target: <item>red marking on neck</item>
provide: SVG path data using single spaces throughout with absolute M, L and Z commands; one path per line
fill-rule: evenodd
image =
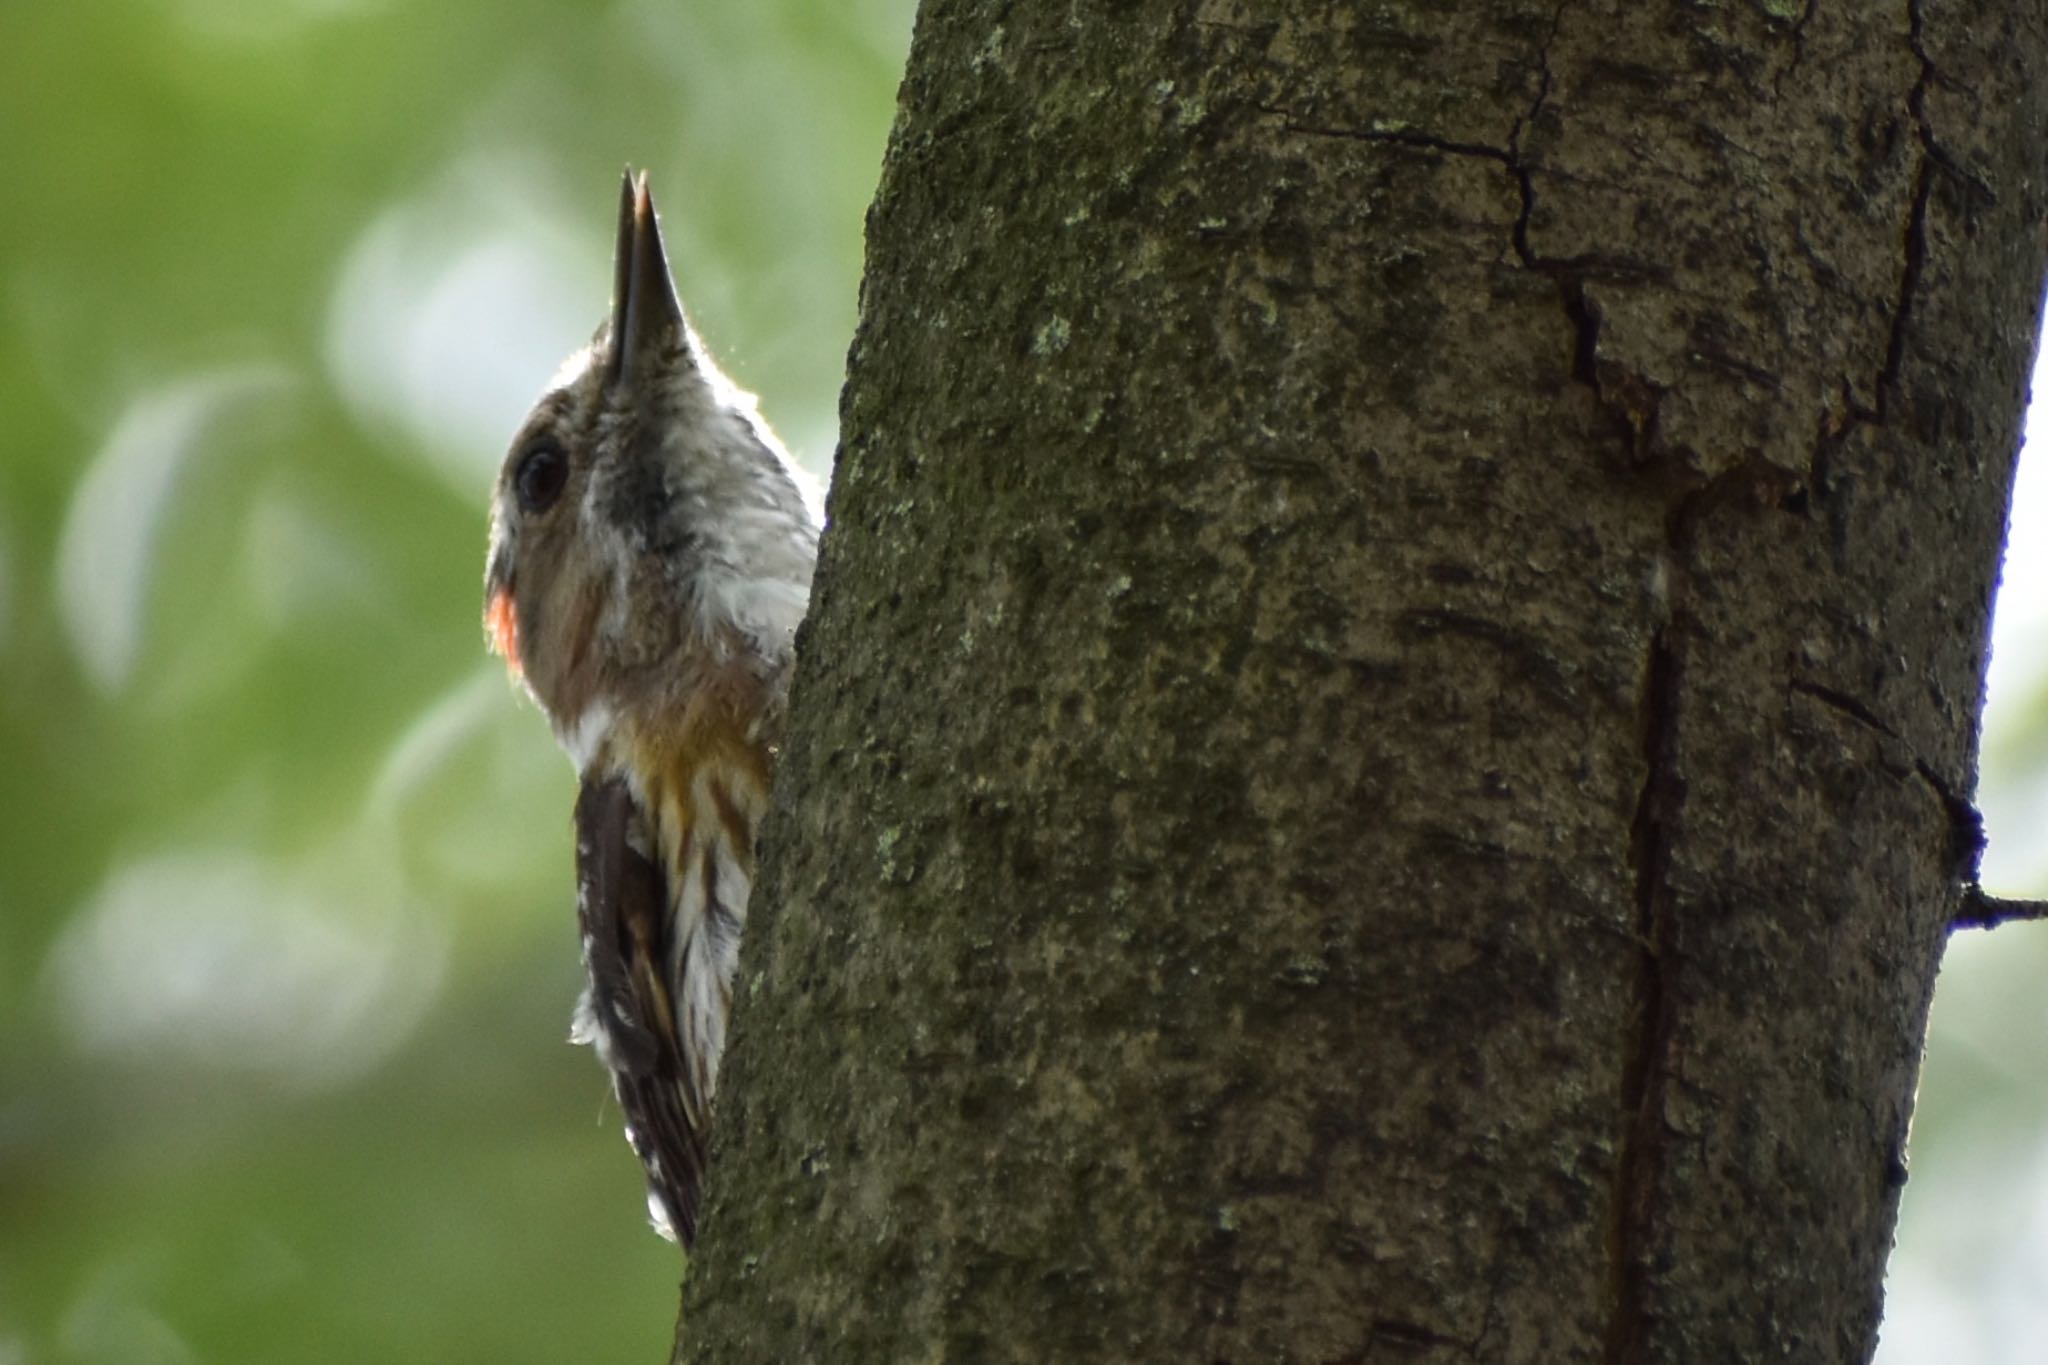
M 519 636 L 516 609 L 510 588 L 500 587 L 491 594 L 485 613 L 485 625 L 492 649 L 507 660 L 509 668 L 515 679 L 524 675 L 519 650 Z

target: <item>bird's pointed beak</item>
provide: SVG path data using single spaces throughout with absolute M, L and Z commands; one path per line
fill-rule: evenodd
M 612 317 L 605 359 L 605 374 L 608 387 L 632 380 L 677 340 L 683 328 L 683 317 L 662 243 L 644 171 L 636 179 L 629 170 L 623 181 L 615 261 L 615 282 Z

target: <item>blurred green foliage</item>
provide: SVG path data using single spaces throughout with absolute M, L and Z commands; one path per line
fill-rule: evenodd
M 486 499 L 499 458 L 530 399 L 605 313 L 618 174 L 649 167 L 682 291 L 710 345 L 822 478 L 854 307 L 860 240 L 908 37 L 912 0 L 658 0 L 399 4 L 384 0 L 116 0 L 96 6 L 0 6 L 0 653 L 0 1362 L 657 1360 L 666 1349 L 680 1257 L 644 1226 L 641 1183 L 595 1060 L 563 1040 L 578 977 L 567 830 L 573 778 L 538 716 L 483 654 L 479 619 Z

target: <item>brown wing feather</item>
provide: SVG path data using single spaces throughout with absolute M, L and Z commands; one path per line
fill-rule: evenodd
M 615 1091 L 627 1121 L 627 1136 L 646 1169 L 651 1192 L 660 1199 L 675 1236 L 686 1249 L 694 1241 L 705 1166 L 703 1134 L 689 1116 L 707 1112 L 680 1051 L 673 1004 L 661 970 L 669 955 L 669 889 L 658 863 L 649 857 L 647 821 L 622 777 L 585 779 L 576 806 L 579 918 L 590 985 L 589 1006 L 600 1054 L 611 1070 Z

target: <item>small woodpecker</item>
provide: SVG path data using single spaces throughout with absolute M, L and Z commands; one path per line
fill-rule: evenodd
M 644 174 L 623 184 L 611 314 L 589 345 L 569 358 L 512 441 L 493 497 L 483 613 L 489 642 L 545 713 L 581 777 L 575 814 L 578 917 L 588 984 L 574 1012 L 571 1039 L 592 1045 L 611 1075 L 631 1144 L 645 1166 L 655 1227 L 687 1248 L 695 1237 L 705 1173 L 705 1152 L 762 816 L 784 717 L 796 630 L 808 603 L 819 531 L 795 466 L 745 395 L 715 367 L 678 303 Z

